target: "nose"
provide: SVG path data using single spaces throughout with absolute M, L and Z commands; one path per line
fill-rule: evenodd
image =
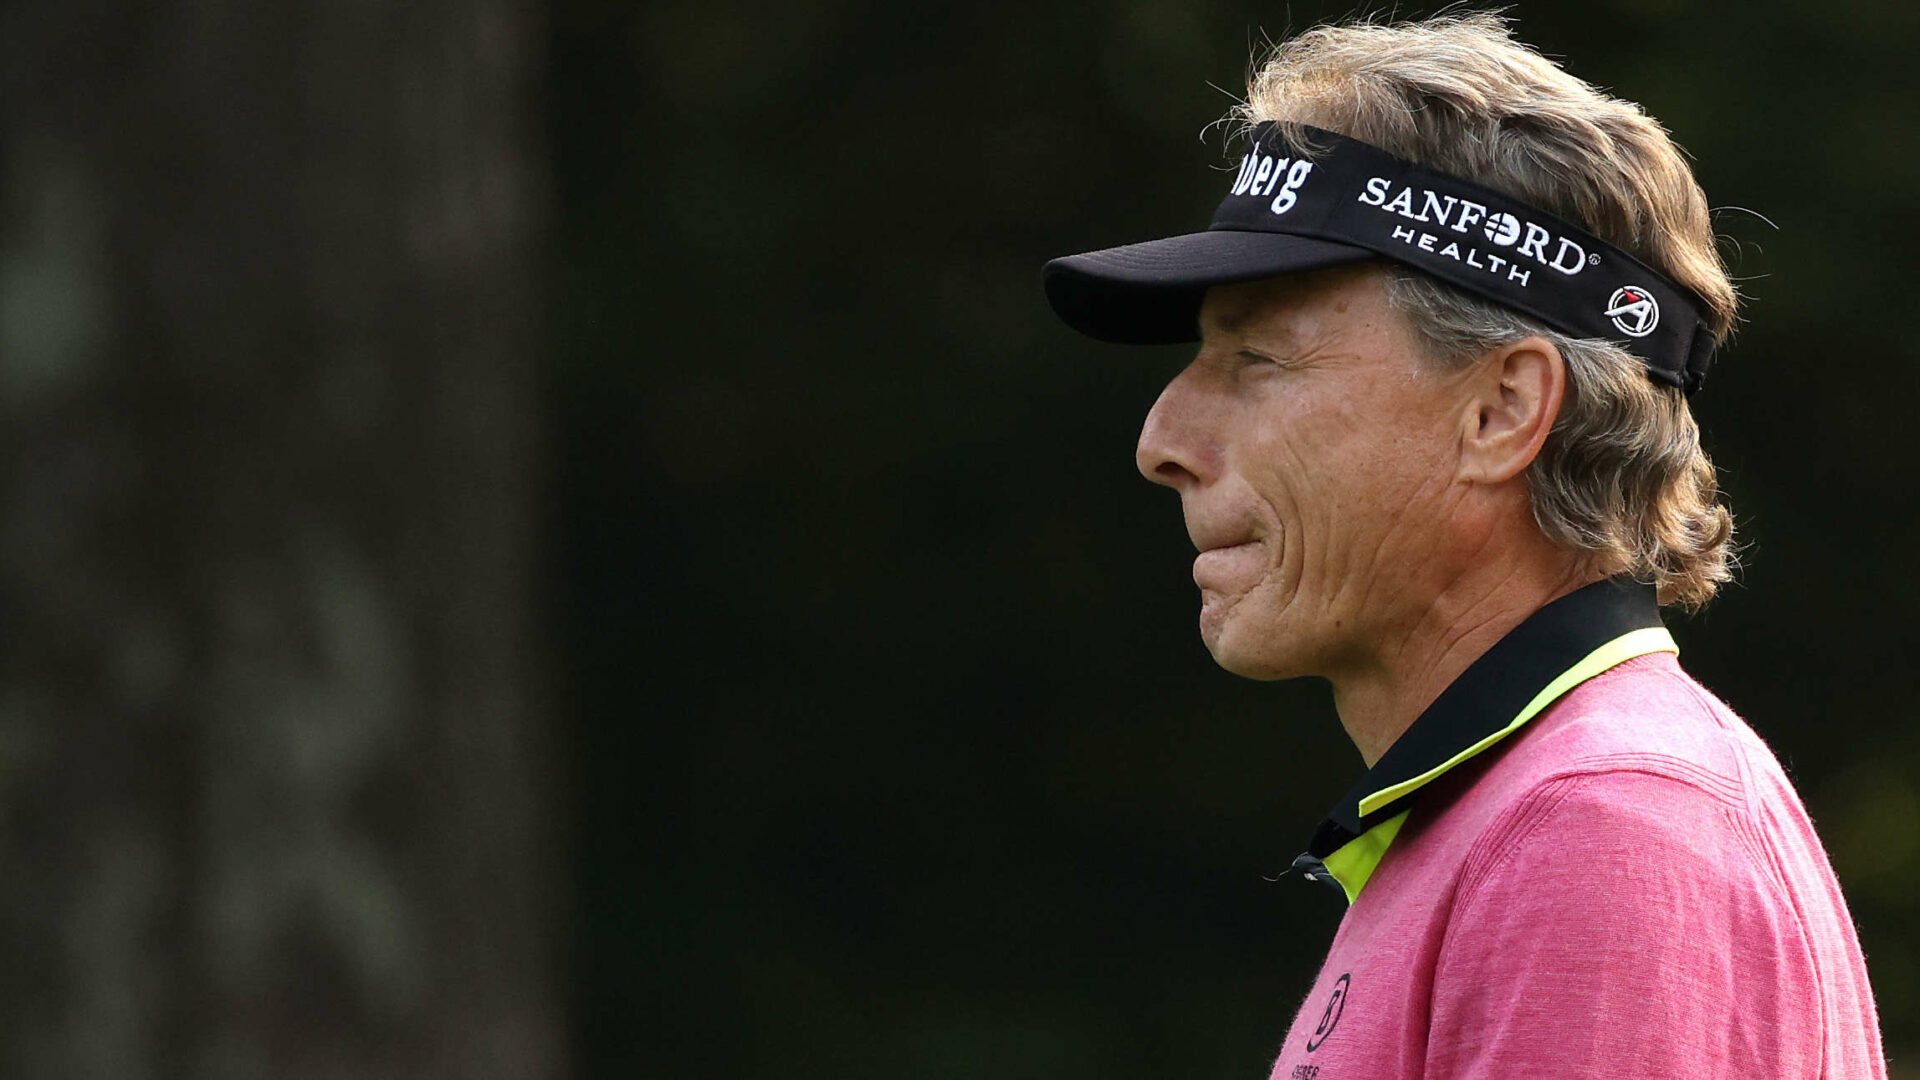
M 1191 365 L 1165 387 L 1146 417 L 1136 448 L 1136 467 L 1146 479 L 1184 492 L 1205 484 L 1212 472 L 1207 462 L 1214 456 L 1212 437 L 1207 433 L 1201 401 L 1194 385 L 1196 378 L 1195 368 Z

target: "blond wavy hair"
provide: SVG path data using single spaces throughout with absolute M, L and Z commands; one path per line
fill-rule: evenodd
M 1477 181 L 1574 222 L 1664 273 L 1703 301 L 1701 315 L 1719 343 L 1734 326 L 1738 297 L 1715 245 L 1708 204 L 1681 152 L 1663 127 L 1635 104 L 1603 93 L 1515 40 L 1505 19 L 1492 14 L 1457 14 L 1420 21 L 1319 26 L 1283 42 L 1255 72 L 1237 118 L 1245 122 L 1276 121 L 1299 146 L 1301 124 L 1341 133 L 1439 171 Z M 1628 573 L 1657 585 L 1660 602 L 1695 610 L 1712 598 L 1734 569 L 1733 523 L 1682 391 L 1650 381 L 1640 360 L 1605 339 L 1576 339 L 1419 272 L 1396 264 L 1387 273 L 1388 298 L 1411 322 L 1441 364 L 1469 364 L 1497 346 L 1534 334 L 1553 342 L 1565 362 L 1569 387 L 1561 413 L 1527 476 L 1534 518 L 1548 537 L 1587 554 L 1605 574 Z

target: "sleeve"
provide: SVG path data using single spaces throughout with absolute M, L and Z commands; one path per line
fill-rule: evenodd
M 1434 974 L 1426 1080 L 1456 1080 L 1684 1077 L 1693 1080 L 1820 1075 L 1819 1006 L 1811 956 L 1790 895 L 1740 812 L 1737 793 L 1715 790 L 1701 782 L 1642 772 L 1610 772 L 1551 781 L 1530 793 L 1490 828 L 1468 857 Z

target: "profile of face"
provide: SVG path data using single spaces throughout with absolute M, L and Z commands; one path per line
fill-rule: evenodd
M 1413 327 L 1388 304 L 1383 269 L 1367 265 L 1212 288 L 1201 310 L 1202 343 L 1195 358 L 1163 391 L 1144 422 L 1136 463 L 1146 478 L 1178 490 L 1189 535 L 1199 552 L 1192 573 L 1201 595 L 1200 632 L 1215 661 L 1236 674 L 1265 679 L 1326 674 L 1361 665 L 1410 626 L 1469 549 L 1483 520 L 1471 474 L 1481 452 L 1471 437 L 1489 421 L 1477 415 L 1475 371 L 1449 372 L 1424 358 Z

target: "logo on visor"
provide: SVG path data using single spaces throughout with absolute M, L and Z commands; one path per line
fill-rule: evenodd
M 1659 307 L 1653 296 L 1645 288 L 1637 286 L 1625 286 L 1616 290 L 1610 298 L 1605 313 L 1619 331 L 1631 337 L 1643 337 L 1653 332 L 1659 322 Z
M 1583 246 L 1571 237 L 1558 235 L 1542 225 L 1458 195 L 1402 183 L 1378 175 L 1367 180 L 1356 201 L 1407 221 L 1429 226 L 1424 230 L 1402 225 L 1392 225 L 1391 238 L 1498 276 L 1522 287 L 1529 287 L 1533 270 L 1520 264 L 1524 261 L 1571 276 L 1581 273 L 1592 261 Z M 1476 229 L 1490 246 L 1484 249 L 1471 239 Z
M 1490 215 L 1485 222 L 1484 233 L 1488 240 L 1500 245 L 1511 247 L 1520 240 L 1522 233 L 1522 224 L 1513 214 L 1501 212 Z
M 1267 155 L 1256 151 L 1245 156 L 1230 191 L 1230 195 L 1273 196 L 1268 208 L 1276 216 L 1291 210 L 1298 200 L 1297 192 L 1314 169 L 1312 161 Z

